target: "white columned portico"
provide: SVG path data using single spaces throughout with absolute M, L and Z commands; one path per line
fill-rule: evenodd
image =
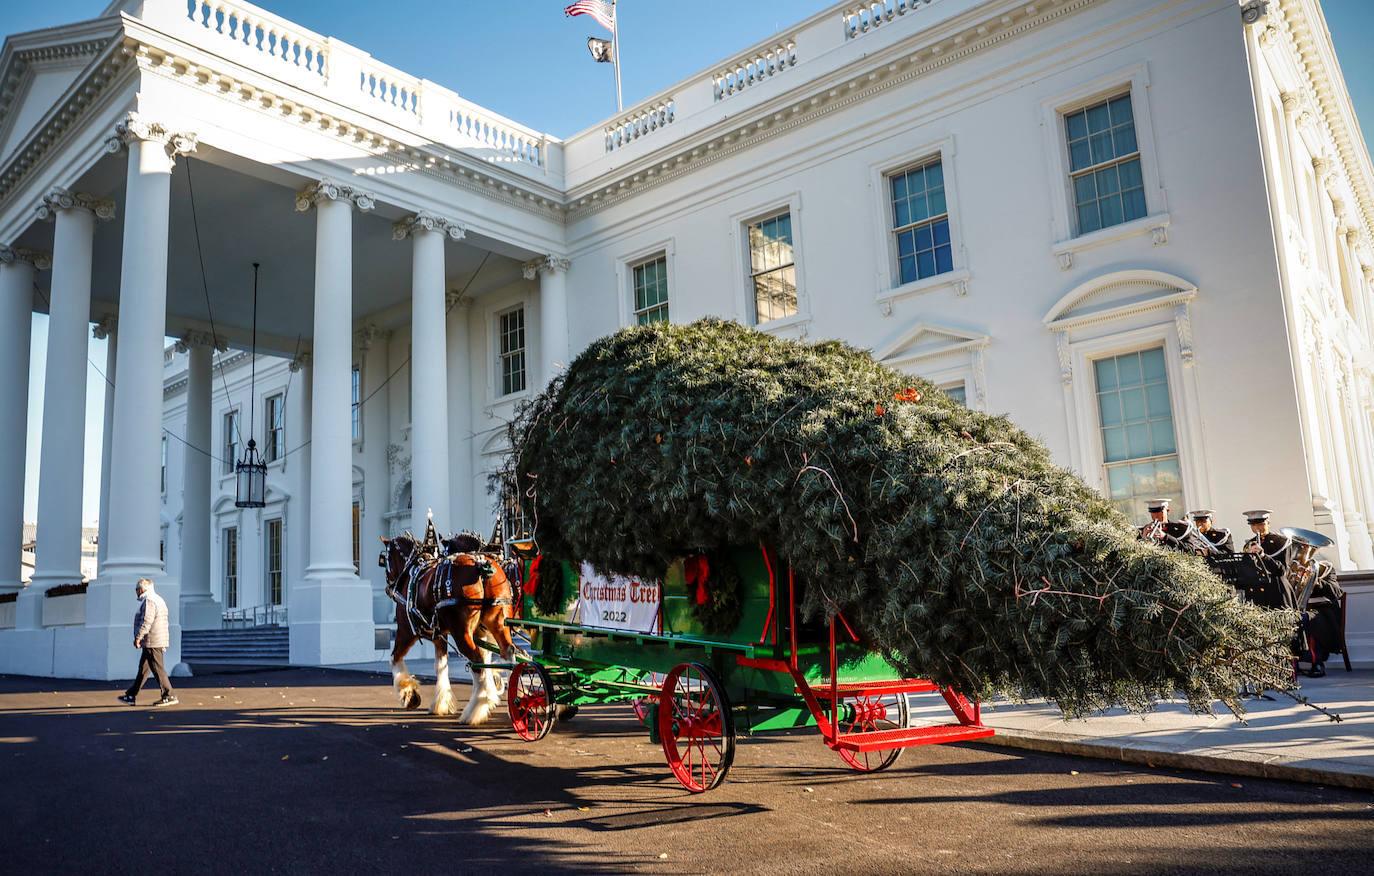
M 566 258 L 549 255 L 524 263 L 523 274 L 526 280 L 540 279 L 540 335 L 543 368 L 542 377 L 546 384 L 569 365 L 569 334 L 566 274 L 571 262 Z
M 94 231 L 97 219 L 114 218 L 114 202 L 55 188 L 38 209 L 39 218 L 55 220 L 53 270 L 51 287 L 39 480 L 36 563 L 33 578 L 16 605 L 16 629 L 35 630 L 42 629 L 43 592 L 54 586 L 81 582 L 80 553 L 87 358 Z M 21 660 L 17 672 L 52 675 L 52 655 L 30 655 L 39 662 L 30 665 Z
M 222 608 L 211 592 L 211 484 L 213 457 L 206 450 L 211 447 L 211 357 L 217 346 L 215 337 L 194 331 L 184 335 L 175 348 L 188 353 L 187 409 L 183 475 L 181 585 L 181 625 L 183 629 L 203 630 L 221 628 Z
M 457 402 L 449 407 L 450 458 L 452 467 L 450 473 L 450 511 L 462 527 L 473 526 L 485 535 L 487 514 L 473 507 L 474 478 L 473 469 L 472 381 L 471 348 L 467 342 L 452 343 L 447 355 L 448 385 Z M 470 337 L 469 322 L 473 301 L 454 291 L 446 296 L 448 312 L 447 329 L 449 338 L 466 340 Z
M 432 511 L 437 529 L 456 529 L 450 506 L 450 478 L 445 269 L 445 239 L 462 240 L 466 233 L 457 223 L 426 213 L 420 213 L 392 225 L 394 240 L 412 239 L 413 245 L 412 284 L 412 366 L 410 370 L 412 389 L 412 506 L 417 512 Z
M 312 184 L 297 194 L 296 209 L 317 212 L 314 320 L 312 367 L 309 538 L 310 552 L 304 580 L 292 588 L 289 609 L 291 662 L 317 665 L 359 662 L 375 658 L 370 587 L 359 579 L 352 562 L 351 525 L 352 473 L 351 400 L 352 337 L 352 209 L 371 210 L 373 196 L 327 180 Z
M 0 245 L 0 406 L 14 416 L 12 422 L 0 431 L 0 593 L 16 592 L 21 588 L 20 571 L 25 477 L 26 425 L 24 412 L 28 411 L 28 394 L 33 294 L 37 269 L 50 267 L 50 255 L 32 250 Z
M 106 340 L 106 363 L 104 372 L 106 381 L 102 426 L 102 449 L 97 546 L 97 569 L 103 564 L 107 554 L 109 514 L 109 481 L 112 463 L 111 459 L 112 445 L 111 435 L 113 418 L 114 390 L 117 350 L 117 315 L 106 315 L 94 326 L 92 333 L 95 338 Z
M 129 675 L 130 649 L 129 625 L 136 609 L 135 582 L 143 576 L 154 580 L 160 594 L 171 607 L 171 644 L 164 657 L 167 667 L 177 666 L 180 650 L 179 587 L 164 574 L 160 553 L 160 467 L 163 352 L 166 321 L 168 235 L 170 228 L 170 178 L 175 156 L 195 150 L 195 138 L 130 112 L 106 144 L 110 152 L 128 151 L 118 320 L 121 342 L 118 346 L 110 442 L 112 463 L 109 480 L 110 516 L 104 562 L 88 593 L 85 642 L 58 661 L 57 674 L 114 679 Z M 70 668 L 63 670 L 62 659 L 70 661 Z

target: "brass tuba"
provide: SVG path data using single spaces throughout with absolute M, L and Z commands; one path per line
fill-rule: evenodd
M 1289 569 L 1290 581 L 1294 590 L 1299 596 L 1297 606 L 1300 611 L 1305 608 L 1317 581 L 1319 561 L 1315 558 L 1317 551 L 1334 543 L 1331 539 L 1320 533 L 1310 530 L 1294 527 L 1284 527 L 1279 532 L 1291 540 L 1292 546 L 1289 556 Z

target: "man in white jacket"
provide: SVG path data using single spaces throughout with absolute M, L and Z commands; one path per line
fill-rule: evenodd
M 155 592 L 153 582 L 145 577 L 137 581 L 136 594 L 142 602 L 134 620 L 135 630 L 133 645 L 142 650 L 135 681 L 119 699 L 130 705 L 134 704 L 138 693 L 151 671 L 161 688 L 161 698 L 153 704 L 159 706 L 175 705 L 179 702 L 173 692 L 163 662 L 163 653 L 170 643 L 168 607 L 165 601 Z

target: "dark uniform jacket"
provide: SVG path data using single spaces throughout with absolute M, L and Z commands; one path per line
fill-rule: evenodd
M 1172 549 L 1193 553 L 1194 549 L 1188 544 L 1188 536 L 1192 528 L 1186 522 L 1166 520 L 1163 524 L 1163 538 L 1157 543 Z M 1143 540 L 1152 540 L 1146 534 L 1152 523 L 1138 529 L 1138 537 Z
M 1221 551 L 1227 553 L 1231 553 L 1235 551 L 1233 536 L 1229 529 L 1221 528 L 1214 528 L 1207 531 L 1203 531 L 1199 530 L 1200 534 Z

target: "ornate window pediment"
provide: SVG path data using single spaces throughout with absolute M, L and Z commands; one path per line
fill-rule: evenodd
M 1062 331 L 1095 323 L 1117 320 L 1158 308 L 1172 308 L 1190 301 L 1197 295 L 1197 287 L 1178 277 L 1158 271 L 1132 270 L 1103 275 L 1081 284 L 1057 301 L 1044 318 L 1045 325 L 1053 331 Z
M 986 384 L 983 352 L 991 341 L 988 335 L 964 329 L 925 322 L 919 322 L 907 328 L 873 354 L 876 359 L 889 367 L 929 379 L 943 388 L 962 384 L 970 407 L 986 411 Z

